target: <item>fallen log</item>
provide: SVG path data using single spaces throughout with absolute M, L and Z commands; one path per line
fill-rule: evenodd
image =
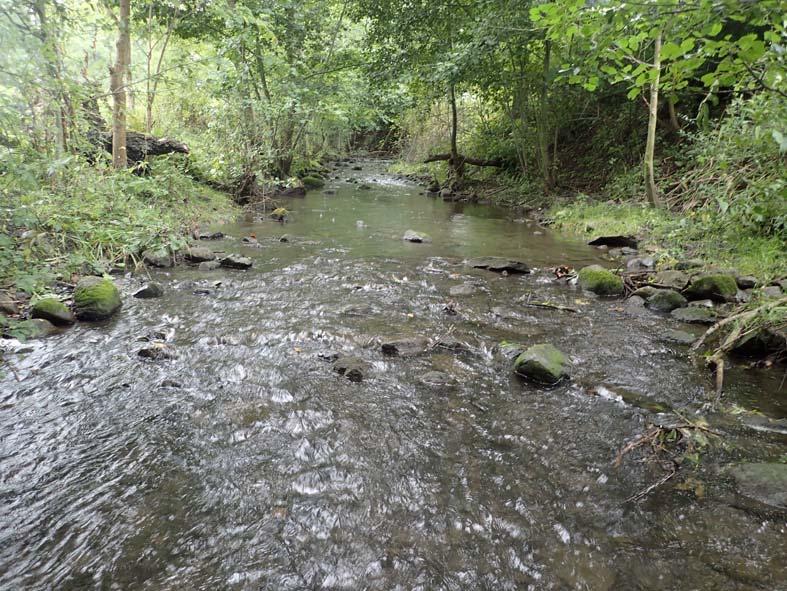
M 127 159 L 130 165 L 138 165 L 144 162 L 148 156 L 153 156 L 174 153 L 190 154 L 189 148 L 185 143 L 169 138 L 160 138 L 135 131 L 127 131 Z M 100 131 L 92 131 L 88 133 L 88 140 L 94 145 L 101 148 L 110 153 L 112 149 L 112 132 Z
M 503 167 L 503 162 L 499 159 L 492 159 L 488 160 L 470 157 L 462 155 L 458 155 L 458 159 L 457 166 L 460 166 L 464 164 L 470 164 L 482 167 Z M 439 161 L 450 161 L 452 157 L 450 153 L 430 155 L 423 162 L 427 163 Z

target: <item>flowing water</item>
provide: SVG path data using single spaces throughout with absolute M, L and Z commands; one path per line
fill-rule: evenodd
M 249 221 L 220 228 L 229 238 L 203 245 L 252 257 L 254 269 L 202 271 L 187 266 L 151 274 L 167 291 L 160 300 L 131 299 L 144 277 L 121 278 L 125 308 L 107 324 L 78 326 L 30 346 L 0 382 L 0 589 L 274 589 L 787 589 L 785 517 L 744 501 L 719 469 L 731 460 L 785 457 L 785 436 L 748 430 L 739 418 L 755 410 L 778 419 L 787 413 L 780 372 L 729 371 L 726 402 L 742 412 L 707 417 L 721 437 L 696 470 L 689 469 L 639 502 L 625 500 L 664 476 L 663 469 L 635 454 L 615 468 L 616 451 L 643 431 L 658 411 L 672 408 L 692 418 L 712 393 L 709 372 L 689 362 L 685 347 L 667 342 L 659 335 L 675 324 L 659 316 L 628 313 L 621 302 L 595 299 L 553 279 L 546 266 L 599 263 L 601 252 L 489 206 L 446 203 L 418 194 L 418 188 L 382 173 L 382 164 L 367 162 L 356 176 L 372 188 L 332 180 L 335 196 L 316 192 L 287 202 L 291 222 Z M 493 349 L 501 341 L 551 342 L 571 357 L 572 381 L 544 390 L 517 379 Z M 465 352 L 435 348 L 414 357 L 383 357 L 379 341 L 399 334 L 465 342 Z M 485 255 L 515 256 L 536 268 L 534 274 L 504 276 L 463 266 L 464 258 Z M 335 374 L 319 354 L 330 350 L 359 356 L 371 365 L 364 381 L 356 384 Z M 161 332 L 180 356 L 175 360 L 151 362 L 139 359 L 140 338 Z M 426 385 L 420 377 L 434 369 L 452 376 L 456 386 Z M 432 244 L 410 244 L 400 239 L 407 229 L 429 232 Z M 544 300 L 578 309 L 577 313 L 526 306 Z M 450 297 L 450 287 L 471 283 L 476 294 Z M 253 232 L 260 243 L 256 248 L 238 240 Z

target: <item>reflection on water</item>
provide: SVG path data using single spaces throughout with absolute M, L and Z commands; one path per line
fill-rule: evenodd
M 379 173 L 380 164 L 366 163 L 357 177 L 372 189 L 336 182 L 337 195 L 314 194 L 286 203 L 292 220 L 284 225 L 265 220 L 221 228 L 231 238 L 209 246 L 254 257 L 255 267 L 248 272 L 183 268 L 154 274 L 167 290 L 163 299 L 141 301 L 127 297 L 142 278 L 124 280 L 125 306 L 118 318 L 103 326 L 81 326 L 37 344 L 17 365 L 20 381 L 6 375 L 0 385 L 0 589 L 775 589 L 787 584 L 782 562 L 787 550 L 783 519 L 738 505 L 716 465 L 741 456 L 763 458 L 783 455 L 785 442 L 723 422 L 728 449 L 716 451 L 693 477 L 704 483 L 703 495 L 666 487 L 634 506 L 623 501 L 660 477 L 659 467 L 633 461 L 616 470 L 611 464 L 617 450 L 644 427 L 652 409 L 661 405 L 692 413 L 709 395 L 709 377 L 657 334 L 670 323 L 654 317 L 630 317 L 613 302 L 600 302 L 550 281 L 548 272 L 506 277 L 463 267 L 464 257 L 494 254 L 519 258 L 536 267 L 596 262 L 596 252 L 494 208 L 447 203 L 418 195 L 416 188 Z M 552 342 L 571 357 L 574 380 L 554 390 L 542 391 L 513 377 L 492 349 L 500 341 Z M 784 413 L 777 380 L 766 373 L 731 374 L 731 400 L 776 416 Z M 401 334 L 467 343 L 466 352 L 437 349 L 409 358 L 382 357 L 378 339 Z M 178 359 L 165 362 L 140 362 L 138 337 L 163 328 L 171 332 Z M 329 350 L 361 356 L 371 367 L 360 385 L 338 377 L 318 355 Z M 579 315 L 526 307 L 516 300 L 526 294 L 581 308 Z M 433 369 L 451 375 L 457 386 L 426 386 L 419 377 Z M 432 244 L 409 244 L 400 239 L 407 228 L 431 234 Z M 447 291 L 463 282 L 477 286 L 477 294 L 451 298 Z M 598 384 L 627 396 L 606 398 L 587 395 Z M 255 233 L 259 247 L 241 245 L 240 237 Z M 442 310 L 451 299 L 458 314 L 450 316 Z

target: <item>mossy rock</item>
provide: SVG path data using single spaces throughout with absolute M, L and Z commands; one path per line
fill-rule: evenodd
M 555 385 L 564 379 L 568 378 L 567 360 L 564 354 L 550 344 L 539 344 L 530 347 L 518 356 L 514 363 L 514 371 L 521 376 L 543 385 Z
M 579 270 L 579 284 L 583 289 L 602 296 L 608 296 L 621 295 L 623 292 L 623 282 L 621 278 L 610 271 L 598 265 L 590 265 Z
M 38 300 L 32 307 L 31 312 L 31 318 L 38 318 L 47 320 L 55 325 L 61 326 L 73 324 L 75 320 L 74 316 L 67 306 L 58 299 L 54 297 L 49 297 Z
M 669 289 L 657 290 L 647 299 L 646 303 L 647 307 L 655 311 L 662 312 L 671 312 L 672 310 L 686 306 L 688 302 L 680 293 Z
M 688 299 L 693 300 L 709 299 L 722 302 L 730 301 L 734 300 L 738 290 L 737 282 L 734 276 L 723 274 L 709 274 L 693 278 L 689 286 L 685 289 L 683 293 Z
M 289 211 L 284 208 L 280 207 L 273 210 L 270 215 L 272 220 L 282 221 L 287 218 Z
M 319 189 L 325 186 L 325 182 L 321 177 L 315 176 L 310 175 L 306 176 L 302 179 L 303 186 L 308 190 Z
M 74 292 L 74 307 L 77 318 L 81 320 L 94 321 L 106 319 L 113 315 L 122 305 L 118 289 L 110 279 L 91 276 L 80 280 Z

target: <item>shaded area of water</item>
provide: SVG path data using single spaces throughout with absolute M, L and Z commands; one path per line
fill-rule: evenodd
M 658 336 L 672 322 L 655 316 L 628 315 L 619 302 L 599 301 L 552 281 L 548 272 L 505 277 L 463 266 L 464 257 L 487 255 L 513 256 L 538 267 L 598 262 L 598 252 L 494 208 L 446 203 L 418 195 L 418 189 L 380 173 L 381 164 L 367 163 L 358 178 L 372 189 L 336 182 L 336 195 L 315 194 L 287 203 L 291 222 L 249 221 L 221 228 L 231 238 L 208 246 L 253 257 L 255 267 L 248 272 L 183 268 L 153 274 L 167 289 L 162 299 L 142 301 L 128 297 L 142 278 L 126 278 L 124 310 L 106 325 L 77 327 L 33 346 L 16 364 L 19 381 L 5 375 L 0 385 L 0 589 L 775 589 L 787 585 L 783 564 L 787 551 L 784 517 L 741 500 L 716 469 L 731 460 L 777 458 L 785 454 L 784 437 L 747 431 L 733 415 L 717 418 L 726 446 L 715 448 L 683 491 L 668 484 L 640 503 L 623 502 L 664 474 L 658 466 L 632 460 L 614 469 L 615 452 L 643 429 L 655 409 L 671 407 L 689 415 L 711 395 L 709 375 L 686 360 L 685 349 Z M 573 381 L 545 391 L 518 380 L 491 350 L 500 340 L 553 343 L 571 357 Z M 779 418 L 785 414 L 779 374 L 739 370 L 729 372 L 729 402 Z M 458 353 L 436 348 L 412 358 L 383 357 L 378 340 L 401 334 L 464 341 L 470 350 Z M 329 350 L 360 356 L 372 365 L 366 379 L 357 385 L 337 376 L 317 354 Z M 164 330 L 180 357 L 164 363 L 139 360 L 139 336 Z M 525 295 L 581 309 L 577 314 L 527 307 L 519 300 Z M 456 387 L 434 388 L 418 379 L 432 369 L 454 376 Z M 430 233 L 432 244 L 405 244 L 400 238 L 407 228 Z M 588 395 L 599 384 L 624 395 L 624 402 Z M 473 283 L 477 294 L 450 298 L 450 286 Z M 255 233 L 261 246 L 243 246 L 239 237 Z M 458 314 L 444 313 L 450 301 Z

